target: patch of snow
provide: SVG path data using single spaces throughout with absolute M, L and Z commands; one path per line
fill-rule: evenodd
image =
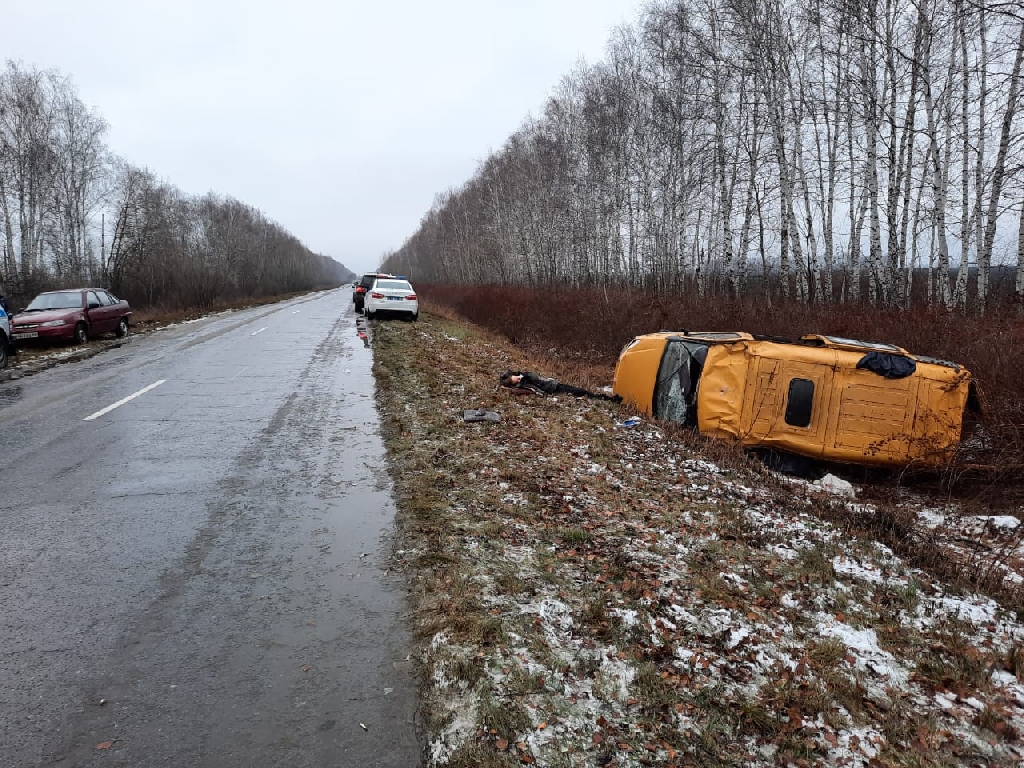
M 455 714 L 452 721 L 446 726 L 441 731 L 429 746 L 430 757 L 433 765 L 439 765 L 446 764 L 452 756 L 476 731 L 478 701 L 475 696 L 462 697 L 460 704 L 449 709 Z
M 969 697 L 963 700 L 967 705 L 980 712 L 985 709 L 985 704 L 981 702 L 981 701 L 974 697 Z
M 616 658 L 606 658 L 602 660 L 599 673 L 604 680 L 614 686 L 613 696 L 621 701 L 628 699 L 629 695 L 629 687 L 635 676 L 635 669 L 623 661 Z
M 780 545 L 771 545 L 767 548 L 785 560 L 792 560 L 798 558 L 799 554 L 796 550 Z
M 943 596 L 928 600 L 932 605 L 931 613 L 938 611 L 954 618 L 967 620 L 974 624 L 989 624 L 995 622 L 1000 608 L 993 600 L 976 595 L 966 598 Z
M 813 484 L 816 487 L 830 493 L 851 498 L 855 497 L 856 493 L 854 486 L 850 482 L 831 474 L 827 474 Z
M 750 631 L 745 627 L 742 626 L 731 631 L 729 639 L 726 644 L 729 649 L 734 648 L 750 636 Z
M 822 636 L 837 638 L 845 644 L 855 657 L 855 668 L 862 670 L 868 670 L 880 677 L 886 678 L 889 684 L 901 688 L 905 687 L 909 679 L 909 671 L 899 663 L 895 657 L 879 646 L 877 636 L 873 629 L 857 629 L 826 615 L 819 615 L 818 631 Z
M 626 626 L 632 627 L 637 625 L 639 613 L 635 610 L 625 609 L 615 609 L 610 612 L 614 615 L 619 617 Z
M 883 579 L 878 569 L 874 568 L 870 563 L 864 564 L 858 561 L 850 559 L 844 556 L 838 556 L 831 561 L 835 572 L 851 576 L 857 579 L 874 583 L 883 583 Z
M 919 522 L 929 528 L 933 529 L 943 525 L 945 522 L 945 515 L 935 510 L 925 508 L 917 511 L 917 518 Z

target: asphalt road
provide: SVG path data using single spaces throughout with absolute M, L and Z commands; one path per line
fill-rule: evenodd
M 371 351 L 358 336 L 349 292 L 343 289 L 164 329 L 91 358 L 0 385 L 0 767 L 25 766 L 221 766 L 418 766 L 421 761 L 414 720 L 415 698 L 402 583 L 390 573 L 394 511 L 374 404 Z

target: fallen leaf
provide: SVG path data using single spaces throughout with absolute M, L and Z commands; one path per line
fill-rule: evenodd
M 504 751 L 508 748 L 509 744 L 508 740 L 502 738 L 495 741 L 495 746 L 498 751 Z
M 538 730 L 544 730 L 547 726 L 547 722 L 545 721 L 540 723 L 537 727 Z
M 601 744 L 604 740 L 603 734 L 599 732 L 595 732 L 592 737 L 592 742 L 596 744 Z
M 98 744 L 95 747 L 96 750 L 105 750 L 110 749 L 113 745 L 113 741 L 106 741 Z

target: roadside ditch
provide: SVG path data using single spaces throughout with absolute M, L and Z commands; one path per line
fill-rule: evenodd
M 508 367 L 559 375 L 500 339 L 465 323 L 422 312 L 418 323 L 373 322 L 374 374 L 399 511 L 400 541 L 393 560 L 408 576 L 416 635 L 428 766 L 760 766 L 1019 765 L 1024 758 L 1024 626 L 1012 610 L 916 567 L 844 521 L 873 516 L 870 506 L 768 472 L 720 444 L 647 420 L 626 427 L 629 409 L 611 403 L 570 397 L 513 397 L 497 386 L 499 374 Z M 465 422 L 465 410 L 497 411 L 499 422 Z M 1000 579 L 1020 579 L 1016 561 L 1002 557 Z

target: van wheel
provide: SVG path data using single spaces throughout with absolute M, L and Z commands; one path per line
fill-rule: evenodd
M 6 368 L 9 358 L 6 340 L 0 334 L 0 370 Z
M 79 322 L 75 327 L 73 340 L 75 344 L 84 344 L 88 339 L 88 331 L 85 323 Z

